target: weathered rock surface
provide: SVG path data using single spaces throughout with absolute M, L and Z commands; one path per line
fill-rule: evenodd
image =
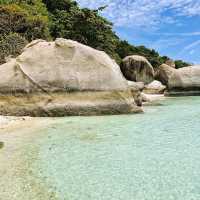
M 171 75 L 169 80 L 168 83 L 168 93 L 167 91 L 166 95 L 200 95 L 200 66 L 189 66 L 191 67 L 186 67 L 178 69 Z
M 144 82 L 146 85 L 154 80 L 154 70 L 152 66 L 145 57 L 140 56 L 136 55 L 131 55 L 133 56 L 127 56 L 127 57 L 123 59 L 121 66 L 122 73 L 123 73 L 127 80 L 138 82 Z
M 166 61 L 165 64 L 173 68 L 177 67 L 176 66 L 175 62 L 171 59 L 170 59 Z
M 48 42 L 41 40 L 34 41 L 26 46 L 23 53 L 16 58 L 0 66 L 0 114 L 5 115 L 20 115 L 43 116 L 87 115 L 113 114 L 141 112 L 141 109 L 136 106 L 127 82 L 123 76 L 118 65 L 105 53 L 86 46 L 74 41 L 62 39 L 58 39 L 54 42 Z
M 129 81 L 128 82 L 129 89 L 130 88 L 134 90 L 136 90 L 139 91 L 137 90 L 142 91 L 145 87 L 145 86 L 143 82 L 139 82 Z
M 191 66 L 178 69 L 173 69 L 172 67 L 165 65 L 161 65 L 163 66 L 160 66 L 156 76 L 156 79 L 161 81 L 163 84 L 167 86 L 166 95 L 182 96 L 185 95 L 200 95 L 200 66 Z
M 165 64 L 163 64 L 160 66 L 159 67 L 156 72 L 155 79 L 156 77 L 156 80 L 160 81 L 162 84 L 167 86 L 168 84 L 168 82 L 173 73 L 177 70 Z
M 142 102 L 143 102 L 141 93 L 144 88 L 144 83 L 142 82 L 138 82 L 128 81 L 128 85 L 131 91 L 133 97 L 136 104 L 136 105 L 141 107 L 142 106 Z
M 166 88 L 166 86 L 164 86 L 161 82 L 154 80 L 156 81 L 154 81 L 151 83 L 145 86 L 144 91 L 143 89 L 144 93 L 149 94 L 164 94 L 164 92 Z

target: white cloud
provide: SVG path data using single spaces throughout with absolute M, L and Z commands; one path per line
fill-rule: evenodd
M 78 0 L 78 1 L 82 7 L 97 8 L 104 5 L 108 5 L 108 7 L 103 13 L 107 17 L 114 22 L 115 26 L 124 26 L 145 27 L 147 28 L 152 27 L 156 28 L 159 24 L 164 23 L 171 24 L 178 23 L 177 19 L 181 16 L 187 16 L 187 17 L 199 15 L 200 17 L 200 1 L 194 0 Z M 170 15 L 167 13 L 170 12 Z
M 162 51 L 162 50 L 170 47 L 174 47 L 179 45 L 183 42 L 185 41 L 181 38 L 168 38 L 166 39 L 160 39 L 154 42 L 154 44 L 153 42 L 151 46 L 153 49 L 157 49 L 158 51 Z
M 183 59 L 197 63 L 200 59 L 199 57 L 200 45 L 200 34 L 197 23 L 191 24 L 191 17 L 196 17 L 195 20 L 200 20 L 200 0 L 77 0 L 81 7 L 86 7 L 95 9 L 101 6 L 108 5 L 108 7 L 101 13 L 114 23 L 116 30 L 123 30 L 123 38 L 129 39 L 133 42 L 136 41 L 157 50 L 164 55 L 170 55 L 176 59 Z M 130 29 L 122 29 L 127 27 Z M 134 36 L 130 35 L 134 33 Z
M 194 32 L 185 32 L 171 33 L 163 32 L 165 33 L 161 32 L 163 33 L 153 33 L 154 35 L 163 36 L 180 36 L 183 37 L 181 36 L 186 37 L 188 36 L 189 37 L 196 36 L 200 36 L 200 32 L 196 31 Z
M 200 45 L 200 40 L 198 40 L 190 44 L 183 49 L 184 51 L 193 49 L 195 47 Z
M 198 52 L 199 52 L 200 47 L 199 49 L 200 41 L 200 40 L 196 40 L 198 41 L 195 41 L 186 46 L 182 49 L 183 50 L 179 52 L 178 55 L 180 57 L 184 55 L 191 54 L 189 55 L 193 55 Z M 199 55 L 198 53 L 198 57 L 199 59 Z

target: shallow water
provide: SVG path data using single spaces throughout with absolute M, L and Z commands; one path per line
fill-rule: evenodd
M 26 151 L 23 152 L 25 158 L 27 153 L 28 155 L 24 162 L 28 160 L 32 161 L 28 166 L 33 173 L 25 175 L 31 176 L 41 183 L 51 195 L 42 198 L 44 200 L 54 199 L 65 200 L 160 200 L 200 200 L 200 105 L 200 97 L 185 97 L 183 98 L 175 98 L 162 101 L 162 105 L 158 106 L 146 107 L 146 114 L 113 116 L 87 117 L 72 117 L 55 119 L 52 124 L 37 130 L 36 136 L 40 136 L 32 139 L 30 145 L 25 147 Z M 31 199 L 39 200 L 39 197 L 35 196 Z M 24 181 L 30 181 L 30 178 L 25 177 Z

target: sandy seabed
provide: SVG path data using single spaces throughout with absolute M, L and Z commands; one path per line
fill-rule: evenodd
M 34 174 L 34 168 L 39 168 L 35 164 L 38 158 L 38 151 L 40 148 L 38 141 L 38 146 L 33 144 L 36 140 L 39 141 L 38 138 L 42 138 L 45 133 L 45 128 L 53 126 L 57 118 L 41 118 L 5 116 L 0 116 L 0 142 L 3 143 L 3 147 L 0 150 L 0 191 L 0 200 L 21 200 L 21 198 L 26 199 L 36 200 L 40 199 L 57 200 L 57 197 L 52 192 L 48 191 L 48 187 L 44 186 L 43 180 L 37 175 L 39 174 Z M 164 97 L 159 95 L 147 95 L 152 101 L 157 100 Z

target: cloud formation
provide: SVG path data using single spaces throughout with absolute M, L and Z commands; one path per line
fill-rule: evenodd
M 117 26 L 124 26 L 128 27 L 132 26 L 139 27 L 156 27 L 161 24 L 174 24 L 174 23 L 178 24 L 178 18 L 183 17 L 200 16 L 200 1 L 194 0 L 78 0 L 78 1 L 82 7 L 97 8 L 101 6 L 108 5 L 107 10 L 103 11 L 103 15 L 107 17 Z
M 142 44 L 150 48 L 154 48 L 162 55 L 167 55 L 175 59 L 183 59 L 183 60 L 195 63 L 200 63 L 199 50 L 200 52 L 200 31 L 198 22 L 200 19 L 200 0 L 76 0 L 82 7 L 86 7 L 96 9 L 99 7 L 107 5 L 108 7 L 101 14 L 114 23 L 114 27 L 120 38 L 128 40 L 132 44 L 138 45 Z

